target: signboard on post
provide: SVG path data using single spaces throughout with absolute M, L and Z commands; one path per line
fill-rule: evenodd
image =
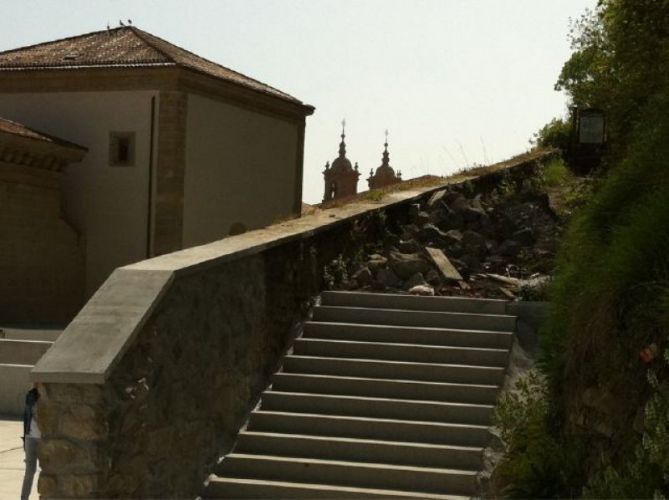
M 578 142 L 581 144 L 603 144 L 605 141 L 605 128 L 604 115 L 602 111 L 593 109 L 579 111 L 579 119 Z

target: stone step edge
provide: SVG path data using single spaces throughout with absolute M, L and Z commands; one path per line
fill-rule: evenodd
M 412 472 L 428 472 L 440 474 L 450 474 L 472 476 L 476 476 L 478 471 L 463 469 L 440 468 L 379 463 L 371 462 L 355 462 L 343 460 L 336 460 L 309 458 L 283 457 L 283 456 L 257 454 L 249 453 L 235 453 L 234 452 L 225 456 L 218 464 L 219 468 L 225 465 L 225 461 L 231 458 L 257 460 L 302 463 L 308 465 L 335 465 L 362 468 L 385 469 Z
M 443 334 L 455 333 L 470 334 L 483 334 L 490 335 L 513 336 L 513 332 L 500 331 L 494 330 L 468 329 L 433 327 L 415 326 L 388 325 L 369 323 L 371 324 L 361 323 L 340 322 L 326 321 L 319 321 L 309 320 L 304 323 L 306 328 L 312 325 L 339 326 L 354 329 L 370 328 L 396 330 L 416 330 L 422 332 L 431 332 Z
M 315 337 L 304 338 L 300 337 L 295 340 L 293 346 L 299 343 L 311 343 L 316 344 L 321 343 L 330 343 L 342 345 L 369 346 L 396 347 L 409 347 L 423 349 L 427 349 L 447 351 L 463 350 L 470 351 L 488 353 L 510 353 L 510 349 L 496 348 L 488 348 L 461 346 L 450 346 L 423 344 L 405 343 L 395 343 L 364 341 L 348 340 L 332 339 L 322 339 Z
M 428 500 L 465 500 L 471 497 L 463 496 L 443 495 L 428 493 L 420 493 L 398 490 L 392 490 L 368 488 L 350 487 L 317 483 L 300 483 L 280 481 L 224 477 L 211 475 L 208 481 L 209 484 L 213 483 L 230 484 L 242 484 L 262 487 L 269 486 L 280 488 L 305 489 L 307 492 L 312 490 L 321 492 L 330 491 L 334 493 L 346 493 L 364 495 L 377 496 L 381 498 L 416 498 Z M 320 495 L 315 495 L 314 498 L 336 498 L 336 496 L 330 497 L 324 497 Z
M 484 447 L 453 445 L 424 443 L 418 442 L 392 441 L 386 440 L 332 436 L 302 434 L 284 433 L 250 430 L 244 430 L 239 433 L 239 436 L 247 435 L 261 437 L 265 436 L 286 439 L 302 439 L 316 441 L 336 441 L 354 444 L 362 444 L 388 446 L 392 446 L 413 447 L 428 450 L 449 450 L 460 451 L 483 452 Z
M 393 293 L 367 292 L 354 291 L 334 290 L 325 290 L 321 292 L 321 296 L 338 295 L 352 297 L 363 295 L 381 298 L 389 296 L 396 296 L 405 297 L 412 300 L 416 299 L 417 302 L 426 299 L 433 301 L 466 301 L 499 304 L 505 304 L 509 302 L 508 300 L 500 299 L 495 299 L 472 297 L 450 296 L 435 296 L 431 297 L 415 296 L 408 293 Z
M 416 384 L 430 386 L 453 387 L 460 387 L 484 389 L 499 389 L 501 385 L 487 384 L 474 384 L 449 382 L 427 381 L 404 379 L 396 379 L 377 377 L 364 377 L 308 373 L 292 372 L 285 372 L 281 371 L 276 373 L 272 377 L 272 382 L 276 378 L 292 378 L 303 377 L 315 379 L 329 379 L 351 381 L 377 382 L 405 384 Z
M 476 408 L 493 410 L 496 405 L 488 405 L 473 403 L 450 402 L 427 400 L 410 400 L 394 398 L 366 397 L 361 396 L 339 395 L 334 395 L 315 393 L 303 392 L 278 391 L 271 390 L 263 392 L 263 396 L 269 393 L 281 395 L 286 395 L 300 397 L 318 397 L 334 399 L 343 399 L 361 401 L 379 401 L 400 403 L 413 404 L 429 404 L 443 406 L 450 406 L 468 408 L 472 407 Z M 262 395 L 261 397 L 261 409 L 262 407 Z
M 286 412 L 282 411 L 257 409 L 251 412 L 251 416 L 254 414 L 261 414 L 285 416 L 294 416 L 298 418 L 305 417 L 339 420 L 359 421 L 362 423 L 394 423 L 408 425 L 418 425 L 433 426 L 436 428 L 462 428 L 475 429 L 485 431 L 489 430 L 489 426 L 474 424 L 448 423 L 431 421 L 408 420 L 373 417 L 322 414 L 314 413 L 308 413 Z
M 460 364 L 438 363 L 433 363 L 410 361 L 405 361 L 378 359 L 363 358 L 319 356 L 303 355 L 289 354 L 284 357 L 284 359 L 288 358 L 293 359 L 300 359 L 304 358 L 312 360 L 336 360 L 348 362 L 354 361 L 352 362 L 386 363 L 390 365 L 396 364 L 409 365 L 418 365 L 424 367 L 438 367 L 461 368 L 469 368 L 505 372 L 505 367 L 499 366 Z
M 382 308 L 347 306 L 316 305 L 313 310 L 322 309 L 347 310 L 364 311 L 387 312 L 399 312 L 409 314 L 436 315 L 479 317 L 505 319 L 517 319 L 517 316 L 508 314 L 494 314 L 476 313 L 460 312 L 438 311 L 427 311 L 404 309 Z M 316 319 L 315 322 L 319 322 Z

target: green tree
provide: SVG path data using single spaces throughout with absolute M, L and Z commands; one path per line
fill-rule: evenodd
M 669 91 L 669 0 L 600 0 L 596 9 L 585 14 L 572 24 L 570 35 L 573 54 L 564 65 L 556 85 L 556 90 L 565 90 L 572 103 L 581 107 L 596 107 L 604 110 L 607 114 L 609 138 L 613 145 L 615 155 L 620 155 L 629 141 L 630 134 L 651 97 Z

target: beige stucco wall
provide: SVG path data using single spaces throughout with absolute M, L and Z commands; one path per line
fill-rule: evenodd
M 0 94 L 0 116 L 18 121 L 28 126 L 79 144 L 88 148 L 88 152 L 82 162 L 68 167 L 65 172 L 63 186 L 65 219 L 85 236 L 86 277 L 86 297 L 90 296 L 116 267 L 146 258 L 150 134 L 151 126 L 151 97 L 158 93 L 149 91 L 117 91 L 113 92 L 68 92 Z M 136 135 L 135 167 L 109 167 L 109 131 L 134 131 Z
M 291 214 L 295 203 L 296 167 L 298 148 L 298 125 L 285 120 L 196 95 L 190 94 L 188 98 L 183 233 L 183 246 L 187 247 L 212 241 L 227 236 L 233 223 L 241 223 L 248 229 L 262 227 Z
M 83 304 L 83 252 L 78 233 L 61 218 L 59 180 L 60 173 L 0 161 L 0 324 L 23 323 L 41 323 L 64 324 L 72 318 Z

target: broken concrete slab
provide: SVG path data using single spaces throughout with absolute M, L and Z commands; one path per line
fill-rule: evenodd
M 462 277 L 458 271 L 449 260 L 443 252 L 442 250 L 430 247 L 425 247 L 426 252 L 441 274 L 446 280 L 455 281 L 463 281 Z

